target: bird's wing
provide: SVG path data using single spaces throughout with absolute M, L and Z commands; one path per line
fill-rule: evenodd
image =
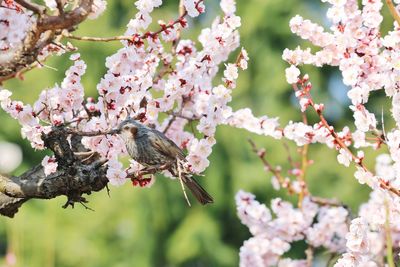
M 184 159 L 185 155 L 183 151 L 171 140 L 162 133 L 156 130 L 152 130 L 153 131 L 150 131 L 154 134 L 148 135 L 150 140 L 152 144 L 160 153 L 164 155 L 176 159 L 174 158 Z

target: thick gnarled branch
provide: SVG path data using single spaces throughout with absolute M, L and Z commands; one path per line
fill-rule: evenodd
M 20 206 L 26 201 L 33 198 L 44 199 L 49 199 L 64 195 L 68 197 L 67 203 L 71 204 L 84 201 L 83 194 L 91 194 L 91 192 L 99 191 L 106 187 L 108 180 L 106 176 L 107 167 L 102 160 L 99 160 L 98 156 L 94 156 L 90 162 L 81 160 L 75 156 L 74 152 L 83 151 L 84 149 L 80 142 L 80 136 L 71 136 L 71 146 L 67 139 L 67 134 L 63 128 L 56 128 L 47 135 L 43 136 L 46 146 L 53 151 L 58 163 L 58 168 L 56 172 L 48 176 L 45 175 L 43 166 L 39 165 L 26 172 L 18 177 L 10 177 L 0 176 L 0 214 L 10 217 L 14 216 Z
M 58 167 L 56 172 L 47 176 L 45 175 L 43 166 L 39 165 L 31 169 L 20 176 L 8 177 L 0 175 L 0 214 L 9 217 L 13 217 L 23 203 L 31 199 L 51 199 L 62 195 L 67 196 L 68 200 L 63 207 L 66 207 L 75 203 L 86 203 L 85 199 L 82 195 L 102 190 L 107 186 L 108 180 L 106 176 L 107 168 L 106 160 L 99 157 L 99 154 L 85 149 L 81 142 L 82 137 L 81 132 L 71 132 L 71 130 L 62 126 L 54 127 L 50 133 L 42 136 L 46 147 L 53 151 L 58 164 Z M 141 180 L 144 175 L 154 174 L 167 169 L 171 166 L 166 166 L 155 169 L 144 169 L 136 173 L 128 173 L 128 178 L 135 180 Z M 92 154 L 89 158 L 85 157 L 86 154 Z
M 42 199 L 51 199 L 63 195 L 68 196 L 68 202 L 81 202 L 83 198 L 81 194 L 91 194 L 91 192 L 100 191 L 107 185 L 108 181 L 105 175 L 106 171 L 106 166 L 100 166 L 97 162 L 87 165 L 77 162 L 76 166 L 65 169 L 63 165 L 56 173 L 46 176 L 41 165 L 36 166 L 19 177 L 13 177 L 9 178 L 0 176 L 0 202 L 0 214 L 10 217 L 14 216 L 20 206 L 26 201 L 33 198 Z

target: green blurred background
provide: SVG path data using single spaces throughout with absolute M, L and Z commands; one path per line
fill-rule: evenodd
M 111 197 L 104 191 L 88 196 L 89 206 L 96 211 L 90 211 L 78 205 L 73 209 L 61 209 L 66 200 L 63 196 L 52 200 L 33 200 L 22 207 L 14 219 L 0 218 L 0 259 L 10 250 L 16 254 L 18 266 L 42 267 L 105 266 L 125 267 L 132 266 L 237 266 L 239 248 L 250 235 L 246 227 L 242 225 L 236 215 L 234 195 L 240 188 L 255 193 L 260 201 L 268 204 L 271 199 L 280 196 L 295 202 L 296 198 L 273 190 L 270 181 L 271 175 L 265 173 L 259 160 L 252 152 L 246 140 L 251 137 L 259 146 L 267 148 L 267 156 L 272 164 L 288 167 L 287 153 L 282 142 L 251 134 L 243 130 L 219 127 L 217 131 L 217 143 L 210 158 L 211 164 L 201 182 L 215 198 L 215 204 L 203 207 L 196 203 L 189 209 L 182 196 L 180 185 L 160 176 L 151 189 L 132 188 L 128 182 L 124 187 L 111 187 Z M 279 116 L 282 126 L 291 121 L 301 121 L 301 115 L 291 89 L 285 80 L 284 71 L 287 65 L 280 57 L 285 46 L 294 49 L 298 44 L 304 47 L 310 45 L 291 33 L 288 26 L 291 17 L 298 13 L 327 27 L 327 22 L 324 16 L 327 6 L 313 1 L 285 0 L 248 0 L 237 2 L 238 15 L 242 17 L 241 42 L 250 55 L 249 69 L 240 73 L 237 89 L 233 92 L 233 109 L 250 107 L 256 115 Z M 345 168 L 336 162 L 336 152 L 320 145 L 311 145 L 309 155 L 316 163 L 309 168 L 307 176 L 310 191 L 315 195 L 338 198 L 350 206 L 355 214 L 359 204 L 368 198 L 368 189 L 358 184 L 352 176 L 355 167 Z M 338 70 L 330 67 L 319 68 L 304 66 L 303 71 L 309 73 L 313 86 L 313 95 L 316 101 L 325 103 L 327 119 L 338 129 L 350 124 L 351 114 L 348 109 L 347 88 L 342 84 Z M 60 83 L 69 64 L 68 55 L 50 58 L 45 64 L 58 70 L 47 68 L 33 70 L 24 75 L 24 81 L 14 80 L 6 82 L 3 86 L 13 92 L 13 98 L 32 104 L 42 89 Z M 83 22 L 75 35 L 105 37 L 123 34 L 125 26 L 136 11 L 132 0 L 108 1 L 108 9 L 98 20 Z M 120 43 L 92 43 L 80 41 L 70 41 L 78 47 L 88 66 L 83 82 L 88 96 L 96 96 L 96 85 L 105 72 L 104 59 L 120 48 Z M 46 152 L 36 152 L 20 136 L 18 124 L 0 110 L 0 140 L 17 143 L 23 149 L 24 161 L 14 174 L 18 175 L 41 161 Z M 183 32 L 183 38 L 196 38 L 202 28 L 208 27 L 215 16 L 221 14 L 218 1 L 208 0 L 206 4 L 206 13 L 193 21 L 189 21 L 191 29 Z M 160 19 L 167 21 L 177 17 L 178 0 L 169 0 L 153 13 L 153 21 Z M 371 110 L 380 115 L 382 109 L 388 111 L 387 101 L 378 94 L 374 101 L 368 105 Z M 296 258 L 304 258 L 304 244 L 295 244 L 290 255 Z M 388 29 L 393 21 L 385 10 L 384 29 Z M 296 160 L 296 146 L 287 141 L 292 155 Z M 372 167 L 374 162 L 370 160 L 374 152 L 366 151 L 368 165 Z M 316 117 L 310 111 L 309 118 L 311 123 L 316 121 Z M 390 125 L 390 117 L 385 118 Z M 232 59 L 238 54 L 233 52 Z

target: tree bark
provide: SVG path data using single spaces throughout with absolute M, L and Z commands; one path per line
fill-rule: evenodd
M 43 137 L 46 147 L 53 151 L 58 164 L 58 168 L 56 172 L 46 177 L 43 166 L 39 165 L 29 170 L 20 176 L 6 177 L 0 175 L 0 214 L 10 217 L 13 217 L 21 205 L 30 199 L 51 199 L 63 195 L 67 196 L 68 200 L 64 208 L 77 202 L 86 203 L 85 198 L 81 195 L 102 190 L 108 183 L 106 176 L 107 167 L 103 160 L 99 159 L 98 155 L 94 155 L 90 160 L 83 160 L 76 156 L 74 152 L 80 152 L 85 150 L 80 142 L 80 136 L 72 136 L 70 143 L 68 140 L 68 135 L 63 127 L 55 127 L 52 132 Z

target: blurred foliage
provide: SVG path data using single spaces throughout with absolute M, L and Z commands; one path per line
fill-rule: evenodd
M 266 147 L 268 159 L 274 164 L 288 169 L 287 153 L 281 141 L 253 135 L 243 130 L 221 127 L 217 130 L 217 143 L 210 159 L 211 164 L 201 182 L 215 198 L 215 204 L 203 207 L 195 204 L 190 209 L 186 205 L 179 185 L 167 178 L 159 177 L 157 183 L 150 189 L 132 188 L 128 183 L 123 187 L 111 188 L 111 197 L 104 191 L 88 197 L 93 212 L 78 205 L 73 209 L 62 210 L 65 198 L 60 198 L 48 201 L 34 200 L 23 206 L 14 219 L 0 218 L 0 256 L 5 254 L 8 248 L 17 254 L 17 266 L 41 267 L 106 266 L 122 267 L 131 266 L 237 266 L 239 247 L 250 235 L 246 227 L 242 225 L 236 215 L 234 195 L 240 188 L 255 193 L 260 201 L 268 204 L 273 197 L 282 197 L 295 202 L 297 198 L 272 190 L 270 182 L 271 174 L 266 174 L 257 156 L 252 153 L 246 139 L 251 138 L 261 147 Z M 256 115 L 279 116 L 282 126 L 291 121 L 301 121 L 301 115 L 291 89 L 285 80 L 284 71 L 287 64 L 281 59 L 282 49 L 310 45 L 291 33 L 288 24 L 291 17 L 298 14 L 328 27 L 324 14 L 327 7 L 314 1 L 238 0 L 238 14 L 242 17 L 241 39 L 250 56 L 249 69 L 240 73 L 237 89 L 233 93 L 233 109 L 250 107 Z M 311 145 L 309 156 L 316 162 L 308 170 L 307 179 L 310 191 L 315 195 L 338 198 L 351 207 L 356 214 L 359 204 L 367 199 L 369 190 L 364 186 L 360 186 L 353 177 L 354 167 L 345 168 L 336 162 L 336 152 L 320 145 Z M 334 68 L 325 67 L 321 69 L 306 66 L 302 69 L 309 74 L 313 83 L 313 93 L 315 100 L 326 104 L 326 116 L 337 129 L 350 124 L 351 116 L 346 95 L 347 89 L 340 80 L 340 73 Z M 42 89 L 60 83 L 70 63 L 67 55 L 46 60 L 46 67 L 26 73 L 23 81 L 15 79 L 5 83 L 4 87 L 12 90 L 15 98 L 32 104 Z M 97 20 L 84 22 L 77 31 L 75 35 L 108 37 L 123 34 L 125 25 L 136 12 L 132 0 L 108 1 L 107 11 Z M 104 60 L 122 46 L 118 43 L 95 43 L 79 41 L 70 41 L 77 46 L 88 67 L 83 83 L 89 96 L 96 96 L 96 85 L 105 72 Z M 0 112 L 0 139 L 18 143 L 24 151 L 24 161 L 15 174 L 19 174 L 41 161 L 45 152 L 34 151 L 26 141 L 21 139 L 17 122 L 9 118 L 4 112 Z M 217 1 L 208 0 L 206 4 L 207 12 L 198 19 L 188 21 L 191 29 L 184 32 L 183 38 L 196 38 L 202 28 L 207 27 L 215 16 L 221 13 Z M 154 21 L 161 19 L 168 21 L 177 16 L 177 0 L 170 0 L 161 8 L 154 11 Z M 388 111 L 386 99 L 377 97 L 369 106 L 378 114 L 383 110 Z M 304 257 L 304 246 L 300 244 L 290 253 L 296 257 Z M 390 27 L 392 20 L 385 9 L 384 32 Z M 373 168 L 373 151 L 367 151 L 367 164 Z M 291 154 L 296 156 L 296 147 L 288 141 Z M 309 122 L 316 122 L 316 116 L 310 111 Z M 385 122 L 390 125 L 390 118 L 385 116 Z

